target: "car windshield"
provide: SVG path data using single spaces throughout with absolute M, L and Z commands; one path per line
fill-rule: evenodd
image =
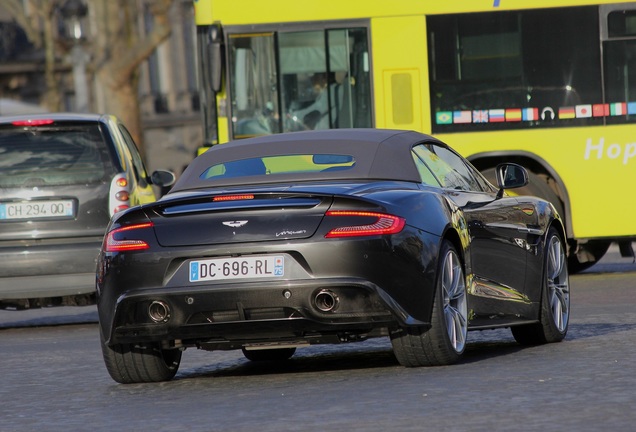
M 52 127 L 20 127 L 0 128 L 0 187 L 11 187 L 86 184 L 103 181 L 112 169 L 106 145 L 97 125 L 80 125 L 82 126 Z
M 210 167 L 203 172 L 200 177 L 203 179 L 209 179 L 235 177 L 261 175 L 272 175 L 288 173 L 299 173 L 320 172 L 351 169 L 355 165 L 355 161 L 354 157 L 350 155 L 330 154 L 303 154 L 299 155 L 281 155 L 252 158 L 238 160 L 216 164 Z

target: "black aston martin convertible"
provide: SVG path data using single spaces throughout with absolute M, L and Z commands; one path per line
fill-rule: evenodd
M 115 216 L 108 227 L 96 271 L 101 341 L 105 363 L 112 379 L 124 383 L 170 380 L 176 373 L 184 350 L 191 347 L 207 350 L 241 349 L 248 360 L 287 360 L 297 348 L 313 344 L 354 342 L 380 336 L 389 337 L 399 364 L 406 366 L 445 365 L 459 361 L 466 347 L 467 331 L 509 327 L 520 344 L 537 344 L 560 341 L 567 334 L 570 302 L 563 223 L 551 204 L 543 200 L 504 192 L 528 182 L 524 168 L 509 163 L 497 167 L 497 187 L 490 184 L 476 169 L 443 142 L 417 132 L 365 129 L 289 133 L 248 139 L 215 146 L 192 162 L 170 192 L 155 203 L 134 207 Z

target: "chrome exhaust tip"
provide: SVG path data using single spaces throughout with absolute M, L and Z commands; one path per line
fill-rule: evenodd
M 314 304 L 316 308 L 322 312 L 332 312 L 336 310 L 339 303 L 339 299 L 337 295 L 333 292 L 329 290 L 323 289 L 317 293 L 314 299 Z
M 148 308 L 148 315 L 151 320 L 156 323 L 165 323 L 169 320 L 171 315 L 170 311 L 170 307 L 165 302 L 156 300 L 151 303 Z

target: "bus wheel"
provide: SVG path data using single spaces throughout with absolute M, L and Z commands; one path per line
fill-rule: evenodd
M 580 272 L 590 267 L 599 261 L 605 254 L 612 242 L 606 241 L 589 241 L 589 242 L 579 245 L 578 248 L 572 248 L 568 260 L 568 268 L 570 273 L 572 274 Z

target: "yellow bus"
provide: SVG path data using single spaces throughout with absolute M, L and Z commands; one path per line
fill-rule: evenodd
M 622 256 L 633 256 L 631 244 L 636 237 L 636 205 L 630 191 L 636 184 L 636 3 L 560 0 L 459 0 L 437 1 L 413 0 L 336 0 L 298 1 L 276 0 L 195 0 L 202 106 L 206 143 L 213 144 L 244 137 L 305 129 L 364 127 L 410 129 L 435 135 L 462 153 L 489 178 L 498 162 L 518 162 L 530 170 L 530 183 L 524 192 L 550 199 L 564 218 L 569 239 L 571 272 L 585 269 L 603 256 L 612 242 L 618 242 Z

